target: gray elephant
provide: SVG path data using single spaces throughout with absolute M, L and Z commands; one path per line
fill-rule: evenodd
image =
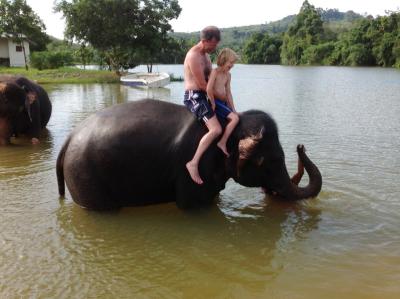
M 0 146 L 5 145 L 10 143 L 10 138 L 12 134 L 13 130 L 13 124 L 15 123 L 18 116 L 24 110 L 25 104 L 25 99 L 26 95 L 23 89 L 14 83 L 10 83 L 0 82 Z
M 318 196 L 322 185 L 322 177 L 317 167 L 307 156 L 303 147 L 298 146 L 298 156 L 310 178 L 308 186 L 302 188 L 292 181 L 286 169 L 284 154 L 279 141 L 277 127 L 273 119 L 265 112 L 253 110 L 240 113 L 240 121 L 228 141 L 229 158 L 213 143 L 207 150 L 200 161 L 199 172 L 204 181 L 201 186 L 193 182 L 188 173 L 185 165 L 192 157 L 199 141 L 206 131 L 204 125 L 200 124 L 184 106 L 156 100 L 142 100 L 113 106 L 91 116 L 84 121 L 69 135 L 60 152 L 57 161 L 57 176 L 60 196 L 65 194 L 65 181 L 74 201 L 82 207 L 99 210 L 120 208 L 126 206 L 145 205 L 171 201 L 176 201 L 179 208 L 190 208 L 212 203 L 217 194 L 225 188 L 226 181 L 231 178 L 242 185 L 250 187 L 261 187 L 286 200 L 294 200 Z
M 8 121 L 6 126 L 4 123 L 0 130 L 5 132 L 7 127 L 9 132 L 3 134 L 3 139 L 0 135 L 0 143 L 5 144 L 9 143 L 9 136 L 13 135 L 26 134 L 30 136 L 34 144 L 39 142 L 39 136 L 42 129 L 45 128 L 50 118 L 52 110 L 52 106 L 47 93 L 41 86 L 30 80 L 22 76 L 0 75 L 0 82 L 6 86 L 9 84 L 20 87 L 20 92 L 18 92 L 18 100 L 15 95 L 11 96 L 3 93 L 3 97 L 8 99 L 8 104 L 19 102 L 22 98 L 24 102 L 24 108 L 11 118 L 7 116 L 6 109 L 4 105 L 5 110 L 1 112 Z

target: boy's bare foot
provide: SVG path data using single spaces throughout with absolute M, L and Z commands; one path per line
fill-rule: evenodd
M 228 158 L 229 156 L 229 154 L 227 150 L 226 145 L 222 145 L 224 144 L 217 143 L 217 145 L 223 152 Z
M 197 165 L 194 165 L 190 162 L 189 161 L 186 165 L 186 167 L 191 177 L 194 182 L 200 185 L 204 183 L 203 182 L 199 174 Z

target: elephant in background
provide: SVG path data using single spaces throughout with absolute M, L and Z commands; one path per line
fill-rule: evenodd
M 6 104 L 0 114 L 4 115 L 3 120 L 3 125 L 0 125 L 0 131 L 4 131 L 0 138 L 0 144 L 8 144 L 12 135 L 26 134 L 31 137 L 34 144 L 38 143 L 40 133 L 43 128 L 45 128 L 50 118 L 52 110 L 52 106 L 47 93 L 41 86 L 26 78 L 21 76 L 0 75 L 0 82 L 6 86 L 12 84 L 17 86 L 21 89 L 18 93 L 18 99 L 16 98 L 17 94 L 3 94 L 3 97 L 8 99 L 7 103 L 10 104 L 16 102 L 20 102 L 22 98 L 24 102 L 24 108 L 12 117 L 7 115 Z
M 12 134 L 13 129 L 13 125 L 16 120 L 18 115 L 24 111 L 26 94 L 25 94 L 24 90 L 14 83 L 8 83 L 0 82 L 0 145 L 5 145 L 10 143 L 10 138 Z
M 204 154 L 199 165 L 199 172 L 204 181 L 202 185 L 194 184 L 184 164 L 192 158 L 200 139 L 206 132 L 205 126 L 198 122 L 184 106 L 156 100 L 143 100 L 113 106 L 100 111 L 83 121 L 68 137 L 58 155 L 56 168 L 60 196 L 64 195 L 66 184 L 74 201 L 82 207 L 98 210 L 107 209 L 114 209 L 126 206 L 145 205 L 171 201 L 175 201 L 178 207 L 185 209 L 212 203 L 217 194 L 225 188 L 226 181 L 231 178 L 242 185 L 250 187 L 260 187 L 287 200 L 295 200 L 317 196 L 322 187 L 322 177 L 317 167 L 307 156 L 303 147 L 298 146 L 298 156 L 310 178 L 308 186 L 302 188 L 292 181 L 286 169 L 284 153 L 279 141 L 277 127 L 273 119 L 265 112 L 253 110 L 240 113 L 240 121 L 228 141 L 229 158 L 213 143 Z

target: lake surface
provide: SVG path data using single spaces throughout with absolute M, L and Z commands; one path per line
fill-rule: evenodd
M 232 71 L 232 89 L 237 110 L 260 109 L 270 112 L 277 121 L 289 171 L 292 175 L 296 168 L 296 145 L 303 142 L 311 159 L 318 165 L 323 177 L 323 187 L 319 197 L 295 203 L 283 204 L 266 197 L 259 188 L 245 188 L 230 180 L 213 207 L 202 211 L 187 212 L 177 209 L 174 203 L 143 207 L 127 208 L 116 212 L 102 213 L 84 210 L 75 204 L 68 193 L 65 200 L 59 200 L 55 172 L 55 160 L 66 137 L 77 124 L 91 114 L 108 106 L 147 97 L 178 103 L 182 102 L 183 82 L 173 82 L 165 88 L 152 90 L 136 89 L 116 84 L 60 85 L 45 85 L 53 105 L 53 114 L 39 146 L 31 146 L 28 139 L 13 140 L 15 146 L 0 147 L 0 298 L 353 298 L 400 298 L 400 189 L 398 176 L 400 167 L 400 70 L 369 68 L 300 67 L 236 65 Z M 154 66 L 154 71 L 166 71 L 182 76 L 182 66 Z

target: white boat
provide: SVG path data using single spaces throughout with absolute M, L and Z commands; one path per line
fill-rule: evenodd
M 158 87 L 162 87 L 170 83 L 170 77 L 168 73 L 152 73 L 138 72 L 136 73 L 132 73 L 125 76 L 121 76 L 120 81 L 124 84 L 132 86 L 156 88 Z

